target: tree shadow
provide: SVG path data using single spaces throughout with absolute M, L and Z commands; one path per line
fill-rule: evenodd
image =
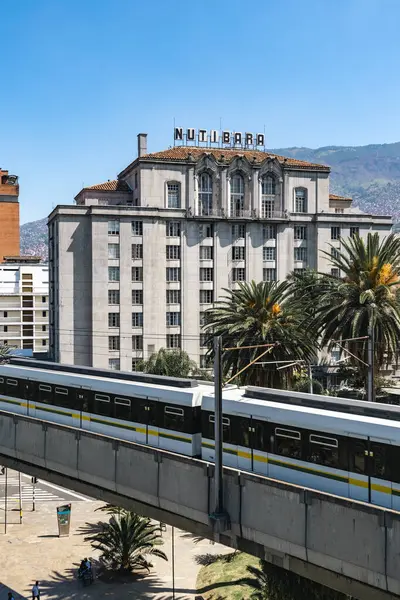
M 87 522 L 79 527 L 74 535 L 81 536 L 86 536 L 95 534 L 102 530 L 102 525 L 103 525 L 105 521 L 99 521 L 95 523 L 93 523 Z

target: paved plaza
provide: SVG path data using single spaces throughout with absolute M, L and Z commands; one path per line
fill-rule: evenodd
M 74 500 L 72 504 L 71 530 L 69 537 L 58 538 L 58 533 L 56 513 L 57 502 L 40 503 L 35 512 L 31 512 L 31 508 L 23 513 L 23 524 L 19 525 L 19 512 L 9 507 L 7 533 L 4 535 L 4 504 L 0 504 L 0 600 L 6 600 L 8 591 L 14 591 L 15 600 L 31 598 L 30 591 L 35 579 L 40 580 L 42 599 L 89 600 L 133 600 L 137 599 L 172 600 L 173 596 L 172 584 L 171 537 L 171 527 L 163 535 L 165 542 L 163 549 L 168 556 L 168 562 L 156 558 L 152 561 L 155 567 L 149 576 L 140 581 L 118 582 L 107 583 L 96 580 L 93 585 L 85 588 L 76 578 L 76 572 L 80 562 L 86 555 L 94 559 L 98 557 L 89 544 L 84 542 L 84 536 L 88 529 L 87 525 L 107 518 L 106 514 L 94 511 L 103 503 Z M 200 554 L 230 552 L 228 548 L 203 540 L 194 544 L 193 537 L 176 529 L 174 533 L 175 549 L 175 600 L 193 600 L 202 596 L 196 594 L 195 584 L 199 567 L 195 561 L 195 556 Z

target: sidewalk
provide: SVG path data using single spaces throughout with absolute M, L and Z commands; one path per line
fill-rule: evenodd
M 152 561 L 155 567 L 149 576 L 140 581 L 125 583 L 107 583 L 96 580 L 92 586 L 83 587 L 81 582 L 76 580 L 76 572 L 80 562 L 85 556 L 99 558 L 89 544 L 83 541 L 85 524 L 108 518 L 104 513 L 93 511 L 103 503 L 93 502 L 73 502 L 70 537 L 58 538 L 56 511 L 57 503 L 52 502 L 40 505 L 35 513 L 29 512 L 24 513 L 23 524 L 19 526 L 19 517 L 17 512 L 9 512 L 9 523 L 7 532 L 4 536 L 4 512 L 0 511 L 0 553 L 1 557 L 0 576 L 0 600 L 7 600 L 7 591 L 13 591 L 16 600 L 31 598 L 31 588 L 35 580 L 39 580 L 43 599 L 88 600 L 134 600 L 139 599 L 168 600 L 172 598 L 171 527 L 163 535 L 165 542 L 163 549 L 169 558 L 168 562 L 156 558 Z M 230 552 L 228 548 L 217 544 L 213 545 L 204 540 L 196 544 L 190 535 L 175 529 L 175 600 L 194 600 L 196 596 L 195 582 L 199 567 L 194 560 L 196 555 L 209 553 L 214 554 Z

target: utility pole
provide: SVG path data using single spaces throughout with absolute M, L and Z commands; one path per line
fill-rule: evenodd
M 6 466 L 5 471 L 5 514 L 4 531 L 5 535 L 7 532 L 7 512 L 8 508 L 7 504 L 8 500 L 8 469 Z
M 313 382 L 312 367 L 310 363 L 308 366 L 309 390 L 309 394 L 313 394 Z
M 32 483 L 32 510 L 34 513 L 35 509 L 35 486 L 37 482 L 37 478 L 36 477 L 32 477 L 31 481 Z
M 214 338 L 214 384 L 215 406 L 215 421 L 214 425 L 215 435 L 215 472 L 214 505 L 214 511 L 217 516 L 223 512 L 223 434 L 222 411 L 222 369 L 221 352 L 222 338 L 219 336 Z
M 21 481 L 21 472 L 19 472 L 19 512 L 20 524 L 22 524 L 22 517 L 22 500 Z
M 372 323 L 370 320 L 368 331 L 368 374 L 367 381 L 368 379 L 367 391 L 368 393 L 367 398 L 369 402 L 375 402 L 374 373 L 374 319 L 372 315 Z

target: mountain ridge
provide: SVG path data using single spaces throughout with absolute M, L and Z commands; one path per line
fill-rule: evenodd
M 392 215 L 395 220 L 400 220 L 400 142 L 379 144 L 370 144 L 362 146 L 325 146 L 314 149 L 303 146 L 297 147 L 278 148 L 269 151 L 277 154 L 311 162 L 326 164 L 331 168 L 330 187 L 331 193 L 352 197 L 355 206 L 359 206 L 361 210 L 370 214 L 383 215 Z M 47 245 L 47 218 L 37 220 L 21 225 L 21 254 L 39 255 L 46 261 L 48 256 Z

